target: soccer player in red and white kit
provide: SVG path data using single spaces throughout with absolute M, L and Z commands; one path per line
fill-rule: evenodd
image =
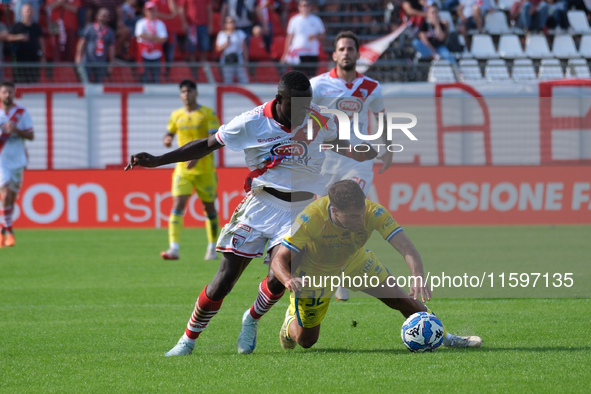
M 2 103 L 2 110 L 0 114 L 0 198 L 1 205 L 0 212 L 0 220 L 2 224 L 0 235 L 0 247 L 15 246 L 15 239 L 13 231 L 12 219 L 14 203 L 22 184 L 24 170 L 27 163 L 27 157 L 25 145 L 25 140 L 34 140 L 33 122 L 29 113 L 25 108 L 14 103 L 15 87 L 12 82 L 5 81 L 0 84 L 0 99 Z
M 296 216 L 313 200 L 314 196 L 325 189 L 324 178 L 320 173 L 325 154 L 321 146 L 325 142 L 360 161 L 373 159 L 377 153 L 372 149 L 365 153 L 355 153 L 348 141 L 339 141 L 334 121 L 330 118 L 326 119 L 326 127 L 314 128 L 313 139 L 307 139 L 308 107 L 315 111 L 321 110 L 311 103 L 312 91 L 308 78 L 300 71 L 290 71 L 281 78 L 275 99 L 237 117 L 230 122 L 221 126 L 217 133 L 206 139 L 192 141 L 174 151 L 155 157 L 146 153 L 133 154 L 126 170 L 136 166 L 155 167 L 175 162 L 198 159 L 224 146 L 236 151 L 244 150 L 246 163 L 251 171 L 245 182 L 246 196 L 236 209 L 230 221 L 221 231 L 216 250 L 223 253 L 220 266 L 211 283 L 204 288 L 198 298 L 184 334 L 173 348 L 167 352 L 167 356 L 188 355 L 192 353 L 197 338 L 220 309 L 223 299 L 231 290 L 252 259 L 263 255 L 267 251 L 266 260 L 270 261 Z M 254 336 L 238 347 L 240 353 L 251 353 L 256 344 L 256 323 L 282 296 L 285 290 L 284 286 L 269 269 L 269 274 L 261 283 L 253 314 L 248 309 L 243 316 L 243 323 L 247 320 L 250 327 L 254 326 Z M 292 98 L 298 98 L 307 104 L 292 111 Z

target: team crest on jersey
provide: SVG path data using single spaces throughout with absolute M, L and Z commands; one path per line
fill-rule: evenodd
M 232 240 L 232 244 L 233 248 L 238 248 L 244 244 L 246 240 L 246 238 L 238 234 L 234 234 Z

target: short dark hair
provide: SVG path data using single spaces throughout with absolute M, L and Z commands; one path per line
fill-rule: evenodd
M 3 81 L 0 83 L 0 87 L 4 87 L 15 88 L 15 86 L 14 82 L 7 80 Z
M 334 48 L 336 51 L 337 44 L 340 39 L 345 38 L 352 39 L 355 43 L 356 50 L 359 51 L 360 43 L 359 45 L 359 40 L 355 33 L 351 31 L 341 31 L 336 37 L 334 43 Z
M 341 211 L 350 208 L 359 208 L 365 205 L 366 196 L 360 186 L 353 180 L 349 179 L 333 183 L 329 188 L 328 193 L 330 203 L 337 209 Z
M 189 79 L 185 79 L 181 81 L 179 85 L 179 89 L 181 89 L 184 87 L 186 87 L 190 89 L 195 90 L 197 89 L 196 83 L 193 81 Z
M 284 91 L 288 93 L 295 91 L 303 92 L 308 90 L 311 85 L 309 80 L 307 76 L 303 73 L 299 71 L 294 70 L 286 73 L 282 76 L 280 81 L 278 85 L 278 91 Z

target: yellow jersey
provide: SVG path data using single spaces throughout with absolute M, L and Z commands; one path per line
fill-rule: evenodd
M 197 139 L 208 138 L 210 133 L 215 132 L 220 126 L 219 119 L 213 109 L 200 105 L 197 110 L 188 113 L 184 107 L 174 111 L 171 115 L 167 128 L 170 133 L 177 135 L 178 145 L 182 146 L 187 143 Z M 209 154 L 199 160 L 195 167 L 190 170 L 186 169 L 186 162 L 177 163 L 177 170 L 180 170 L 182 174 L 191 175 L 202 175 L 200 174 L 215 172 L 215 168 L 213 154 Z
M 345 268 L 348 262 L 355 258 L 358 253 L 363 253 L 365 245 L 374 230 L 378 231 L 387 241 L 403 230 L 387 210 L 382 205 L 366 200 L 366 208 L 364 216 L 364 227 L 356 232 L 352 232 L 336 225 L 333 220 L 330 210 L 330 202 L 329 197 L 325 196 L 308 205 L 297 218 L 292 226 L 291 231 L 282 241 L 283 245 L 298 253 L 305 250 L 302 260 L 297 268 L 297 272 L 302 275 L 307 274 L 333 274 Z

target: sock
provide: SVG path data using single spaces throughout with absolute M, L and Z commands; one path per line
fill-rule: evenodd
M 173 210 L 169 218 L 168 230 L 169 236 L 169 243 L 171 247 L 178 250 L 178 246 L 180 241 L 180 236 L 182 231 L 183 225 L 183 213 L 175 210 Z M 176 248 L 173 246 L 175 244 Z
M 289 332 L 289 328 L 291 324 L 295 319 L 295 316 L 291 316 L 286 325 L 286 337 L 291 340 L 293 340 L 290 335 Z
M 214 301 L 207 297 L 206 293 L 207 285 L 202 291 L 197 300 L 195 306 L 193 313 L 188 323 L 185 333 L 188 338 L 193 340 L 197 339 L 200 334 L 207 326 L 210 320 L 216 315 L 220 308 L 223 301 L 224 300 Z
M 209 244 L 215 243 L 217 241 L 219 226 L 219 219 L 217 213 L 217 212 L 212 215 L 207 217 L 206 222 L 206 229 L 207 239 Z
M 270 292 L 267 286 L 268 276 L 260 283 L 259 289 L 259 293 L 254 303 L 250 309 L 250 314 L 252 318 L 256 319 L 260 319 L 264 314 L 268 312 L 275 303 L 284 295 L 285 288 L 280 295 L 276 295 Z
M 3 232 L 12 232 L 12 220 L 13 208 L 12 206 L 8 206 L 1 209 L 0 210 L 0 219 L 2 219 L 3 223 L 2 228 Z

